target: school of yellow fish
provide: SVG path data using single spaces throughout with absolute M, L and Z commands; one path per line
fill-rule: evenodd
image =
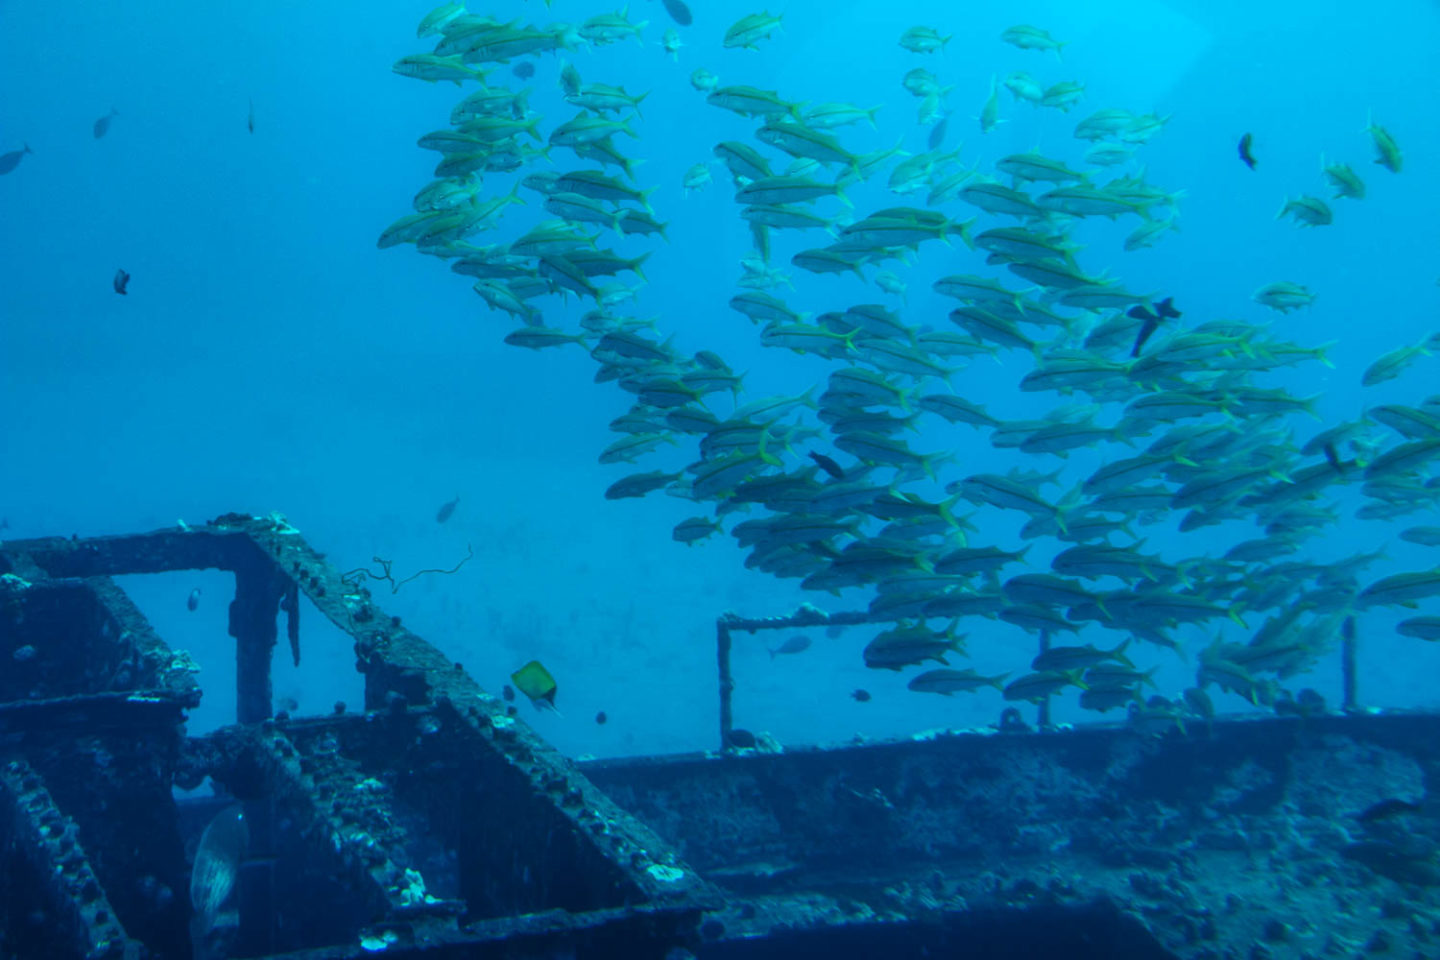
M 1407 606 L 1440 595 L 1440 567 L 1375 577 L 1376 552 L 1307 560 L 1307 547 L 1340 520 L 1339 487 L 1359 488 L 1358 517 L 1406 524 L 1440 504 L 1440 394 L 1406 405 L 1373 406 L 1356 419 L 1298 438 L 1296 414 L 1313 413 L 1313 400 L 1264 384 L 1268 371 L 1326 361 L 1324 348 L 1285 341 L 1265 325 L 1237 320 L 1185 322 L 1171 299 L 1131 292 L 1115 277 L 1087 272 L 1070 228 L 1083 217 L 1134 218 L 1125 251 L 1156 245 L 1176 226 L 1178 196 L 1125 169 L 1170 117 L 1121 109 L 1097 109 L 1074 124 L 1074 137 L 1090 144 L 1075 167 L 1035 151 L 1003 157 L 984 173 L 943 147 L 956 90 L 936 74 L 951 35 L 916 25 L 897 39 L 919 64 L 898 82 L 915 99 L 928 150 L 859 152 L 845 143 L 846 127 L 870 124 L 877 109 L 721 81 L 703 67 L 689 76 L 700 102 L 754 120 L 754 140 L 716 142 L 712 153 L 733 180 L 738 214 L 755 241 L 729 306 L 754 324 L 761 345 L 824 358 L 834 365 L 824 385 L 788 396 L 744 397 L 740 374 L 710 350 L 682 356 L 654 327 L 624 313 L 644 284 L 643 260 L 611 248 L 627 238 L 662 243 L 666 233 L 637 174 L 641 93 L 584 78 L 570 57 L 592 47 L 644 38 L 625 10 L 575 24 L 503 22 L 450 3 L 427 14 L 417 33 L 435 47 L 395 63 L 397 74 L 461 87 L 447 126 L 421 136 L 419 147 L 439 153 L 434 179 L 414 197 L 414 210 L 384 230 L 378 246 L 412 243 L 470 279 L 484 304 L 519 323 L 504 342 L 534 349 L 580 344 L 598 363 L 597 382 L 612 381 L 635 398 L 599 461 L 627 465 L 681 446 L 696 449 L 688 465 L 632 473 L 613 482 L 606 498 L 638 497 L 663 490 L 705 510 L 675 527 L 673 538 L 689 545 L 728 530 L 748 552 L 746 566 L 854 600 L 891 625 L 863 649 L 867 666 L 895 670 L 941 664 L 914 677 L 910 689 L 944 694 L 995 688 L 1009 701 L 1036 701 L 1075 687 L 1083 708 L 1126 711 L 1136 726 L 1161 731 L 1214 712 L 1210 686 L 1273 708 L 1305 711 L 1314 697 L 1295 697 L 1279 683 L 1309 669 L 1372 607 Z M 946 319 L 870 302 L 811 315 L 771 292 L 790 282 L 780 246 L 795 245 L 788 264 L 815 274 L 858 274 L 904 304 L 907 267 L 922 244 L 946 244 L 974 267 L 934 281 L 933 290 L 956 303 Z M 955 389 L 971 360 L 1005 353 L 1031 358 L 1017 390 L 1056 394 L 1061 403 L 1040 420 L 1001 420 Z M 966 654 L 960 623 L 999 620 L 1055 641 L 1016 676 L 950 668 L 947 658 Z M 1041 82 L 1015 71 L 976 94 L 980 134 L 994 130 L 1006 109 L 1073 110 L 1086 96 L 1080 81 Z M 1225 631 L 1199 653 L 1195 684 L 1176 700 L 1144 695 L 1151 676 L 1131 659 L 1144 644 L 1183 652 L 1175 629 L 1198 623 Z M 1059 468 L 965 475 L 966 448 L 985 442 L 1042 460 L 1101 444 L 1105 465 L 1064 490 Z M 1220 556 L 1165 557 L 1143 551 L 1143 527 L 1177 520 L 1180 533 L 1238 520 L 1249 531 Z M 542 55 L 558 55 L 558 86 L 575 114 L 547 121 L 493 74 L 514 60 L 525 78 Z M 1018 515 L 1022 548 L 979 543 L 961 504 Z M 1438 334 L 1379 357 L 1364 373 L 1364 386 L 1393 379 L 1440 345 Z M 725 32 L 725 48 L 780 42 L 781 17 L 764 12 L 742 17 Z M 1280 279 L 1255 292 L 1254 302 L 1283 314 L 1308 307 L 1316 295 L 1301 282 Z M 1327 201 L 1304 194 L 1286 199 L 1279 214 L 1307 228 L 1334 223 Z M 1013 26 L 998 41 L 1058 58 L 1065 43 L 1036 26 Z M 1321 162 L 1336 199 L 1363 200 L 1366 185 L 1350 164 Z M 847 188 L 882 180 L 898 205 L 862 212 L 851 209 Z M 1402 150 L 1373 119 L 1366 129 L 1385 175 L 1402 172 Z M 501 221 L 525 189 L 549 218 L 510 230 Z M 1397 628 L 1408 637 L 1440 641 L 1440 616 L 1412 616 Z M 946 453 L 913 449 L 905 435 L 918 429 L 950 439 Z M 1399 534 L 1414 543 L 1440 547 L 1440 526 L 1416 525 Z M 575 330 L 545 322 L 562 313 L 571 294 L 584 309 Z M 710 161 L 685 172 L 686 193 L 711 186 Z M 1113 645 L 1079 644 L 1084 629 L 1114 631 Z M 682 0 L 664 0 L 677 27 L 693 22 Z M 1023 571 L 1034 546 L 1048 554 L 1048 572 Z M 685 46 L 672 26 L 659 43 L 672 58 Z M 1254 168 L 1246 133 L 1240 159 Z

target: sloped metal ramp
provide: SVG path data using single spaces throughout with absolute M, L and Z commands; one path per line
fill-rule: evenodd
M 570 763 L 434 648 L 381 611 L 366 591 L 342 577 L 282 520 L 229 514 L 202 528 L 90 539 L 12 541 L 0 547 L 0 957 L 423 957 L 590 958 L 947 957 L 1187 958 L 1430 955 L 1440 952 L 1440 870 L 1430 784 L 1440 765 L 1440 724 L 1432 714 L 1359 714 L 1216 721 L 1154 736 L 1116 725 L 1064 731 L 944 734 L 894 742 Z M 185 738 L 182 718 L 201 695 L 186 655 L 168 647 L 109 576 L 205 568 L 236 574 L 229 629 L 236 642 L 239 723 L 205 737 Z M 271 717 L 269 663 L 284 617 L 288 642 L 299 645 L 301 595 L 351 638 L 365 683 L 364 713 L 308 718 Z M 245 822 L 249 840 L 222 905 L 191 896 L 193 850 L 228 813 Z M 172 786 L 193 787 L 209 777 L 226 796 L 177 803 Z

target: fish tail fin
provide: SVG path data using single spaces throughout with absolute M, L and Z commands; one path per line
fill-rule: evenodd
M 767 440 L 770 434 L 768 429 L 763 429 L 760 434 L 757 451 L 757 455 L 761 461 L 776 467 L 783 467 L 783 462 L 773 454 L 767 451 Z
M 634 261 L 629 262 L 629 268 L 640 278 L 648 284 L 649 280 L 641 268 L 655 250 L 645 250 L 645 252 L 635 258 Z M 660 236 L 664 236 L 663 232 Z
M 636 97 L 631 101 L 631 105 L 637 116 L 643 119 L 643 115 L 639 106 L 642 101 L 648 97 L 651 91 L 648 90 Z M 678 63 L 678 54 L 673 56 Z

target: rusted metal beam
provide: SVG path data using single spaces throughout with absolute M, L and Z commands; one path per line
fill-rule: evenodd
M 76 823 L 61 812 L 46 786 L 43 777 L 22 759 L 12 759 L 0 767 L 0 834 L 30 867 L 31 882 L 38 884 L 52 920 L 36 933 L 50 942 L 34 945 L 57 960 L 67 956 L 92 959 L 139 960 L 144 954 L 142 945 L 129 937 L 120 922 L 91 864 Z

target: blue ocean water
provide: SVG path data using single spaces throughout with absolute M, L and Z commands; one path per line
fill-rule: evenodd
M 455 575 L 420 578 L 381 602 L 494 690 L 528 659 L 541 659 L 560 683 L 559 714 L 526 712 L 544 735 L 571 754 L 665 753 L 716 744 L 715 616 L 784 614 L 804 600 L 827 610 L 862 610 L 871 591 L 817 592 L 743 568 L 744 553 L 723 535 L 689 548 L 670 539 L 672 526 L 711 507 L 663 495 L 608 502 L 603 490 L 627 472 L 680 469 L 697 458 L 686 437 L 632 467 L 595 462 L 634 397 L 593 377 L 597 364 L 575 346 L 531 352 L 501 342 L 519 323 L 487 308 L 442 260 L 375 243 L 429 180 L 438 155 L 415 146 L 471 88 L 397 77 L 390 64 L 434 46 L 413 33 L 429 5 L 297 5 L 90 7 L 0 6 L 0 152 L 32 149 L 0 182 L 0 283 L 1 536 L 92 535 L 198 522 L 227 511 L 281 512 L 343 570 L 387 557 L 399 573 L 471 560 Z M 1073 229 L 1080 265 L 1138 292 L 1173 296 L 1188 325 L 1220 320 L 1265 325 L 1264 335 L 1329 349 L 1333 368 L 1311 362 L 1256 378 L 1315 401 L 1318 418 L 1288 417 L 1298 440 L 1380 404 L 1417 405 L 1440 389 L 1440 358 L 1422 357 L 1398 379 L 1362 389 L 1360 375 L 1381 354 L 1435 333 L 1437 260 L 1433 97 L 1440 12 L 1432 2 L 1395 3 L 1373 18 L 1339 3 L 1030 3 L 988 7 L 787 2 L 781 30 L 753 50 L 723 48 L 724 30 L 752 7 L 697 4 L 675 61 L 659 44 L 671 24 L 661 3 L 632 3 L 629 19 L 650 21 L 636 41 L 539 56 L 528 82 L 499 67 L 490 82 L 531 87 L 544 134 L 576 114 L 557 84 L 562 60 L 586 79 L 649 94 L 617 145 L 631 157 L 668 238 L 606 238 L 627 257 L 645 253 L 648 283 L 624 313 L 648 319 L 685 354 L 712 349 L 746 377 L 744 399 L 799 392 L 823 382 L 835 363 L 759 346 L 758 328 L 727 305 L 753 244 L 713 145 L 752 138 L 759 123 L 708 105 L 688 80 L 696 68 L 797 101 L 882 105 L 875 121 L 835 131 L 850 151 L 925 150 L 928 133 L 900 79 L 922 65 L 946 85 L 947 146 L 985 173 L 1002 157 L 1034 149 L 1076 167 L 1089 144 L 1071 136 L 1077 120 L 1106 107 L 1171 117 L 1124 171 L 1176 192 L 1179 229 L 1148 250 L 1121 249 L 1136 220 L 1087 218 Z M 993 690 L 944 698 L 905 690 L 915 673 L 867 670 L 860 655 L 879 628 L 853 628 L 792 657 L 767 654 L 790 633 L 736 639 L 736 723 L 791 743 L 990 723 L 1005 704 Z M 795 283 L 773 292 L 801 313 L 883 302 L 911 325 L 946 329 L 955 304 L 930 289 L 942 274 L 981 273 L 1027 287 L 960 244 L 924 244 L 913 264 L 885 263 L 910 284 L 905 302 L 854 275 L 813 275 L 788 264 L 793 253 L 824 241 L 779 232 L 773 260 Z M 142 577 L 129 584 L 164 637 L 196 655 L 207 691 L 197 730 L 232 718 L 224 577 Z M 1435 566 L 1435 549 L 1399 541 L 1400 528 L 1437 521 L 1434 503 L 1394 521 L 1358 521 L 1359 482 L 1331 492 L 1339 518 L 1304 544 L 1305 558 L 1323 563 L 1384 549 L 1359 582 Z M 1362 700 L 1386 706 L 1432 705 L 1436 649 L 1393 632 L 1405 610 L 1375 609 L 1360 616 Z M 1061 492 L 1130 448 L 1111 444 L 1058 459 L 994 450 L 981 432 L 926 419 L 913 448 L 954 454 L 922 494 L 969 474 L 1064 467 Z M 276 693 L 312 713 L 360 698 L 347 641 L 309 617 L 301 669 L 276 658 Z M 951 386 L 1005 420 L 1036 418 L 1073 399 L 1016 389 L 1034 356 L 1006 350 L 956 373 Z M 985 135 L 976 122 L 992 81 L 1015 72 L 1085 83 L 1084 99 L 1068 114 L 1000 97 L 1001 124 Z M 1333 200 L 1334 224 L 1307 230 L 1274 216 L 1288 196 L 1328 196 L 1320 156 L 1352 164 L 1369 187 L 1364 200 Z M 1031 633 L 976 617 L 962 624 L 975 670 L 1019 675 L 1037 647 Z M 1193 682 L 1197 653 L 1218 635 L 1239 643 L 1248 632 L 1213 622 L 1174 631 L 1187 658 L 1150 646 L 1135 654 L 1169 697 Z M 1243 523 L 1180 534 L 1171 518 L 1135 531 L 1169 561 L 1219 554 L 1256 531 Z M 476 7 L 505 21 L 582 23 L 606 7 L 563 0 Z M 836 218 L 924 199 L 887 192 L 885 169 L 815 211 Z M 541 195 L 526 193 L 478 243 L 507 243 L 547 216 Z M 983 507 L 970 542 L 1019 548 L 1022 514 Z M 1307 285 L 1315 305 L 1283 316 L 1251 301 L 1257 287 L 1283 279 Z M 1001 43 L 1002 30 L 1030 22 L 1067 42 L 1061 57 Z M 916 23 L 954 35 L 941 54 L 917 56 L 895 42 Z M 1404 150 L 1400 174 L 1373 165 L 1370 113 Z M 547 325 L 574 330 L 586 307 L 551 296 L 537 302 Z M 1335 656 L 1327 653 L 1313 673 L 1285 681 L 1338 698 Z M 985 228 L 1015 223 L 950 200 L 939 209 Z M 713 184 L 686 196 L 684 172 L 710 160 Z M 528 169 L 485 177 L 484 196 L 504 194 Z M 1059 544 L 1042 538 L 1025 570 L 1042 573 Z M 1057 719 L 1084 720 L 1071 690 L 1056 699 Z M 542 169 L 594 168 L 559 148 Z M 1124 635 L 1090 626 L 1080 640 L 1110 647 Z M 1256 170 L 1239 163 L 1235 143 L 1253 133 Z M 1242 697 L 1213 691 L 1219 710 L 1255 709 Z M 436 508 L 459 494 L 454 518 L 437 525 Z M 123 298 L 111 286 L 117 268 L 133 276 Z M 184 599 L 199 584 L 203 600 L 192 614 Z M 1246 615 L 1252 633 L 1270 610 Z M 93 125 L 115 110 L 103 138 Z

